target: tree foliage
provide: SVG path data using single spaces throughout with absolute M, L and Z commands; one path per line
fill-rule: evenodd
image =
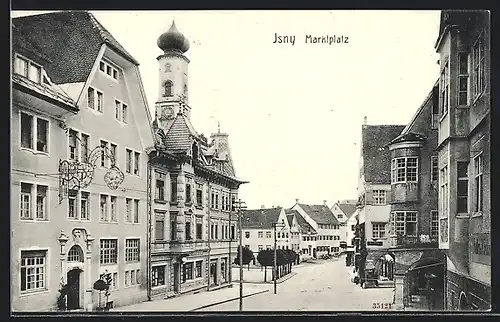
M 243 265 L 247 265 L 248 264 L 254 259 L 254 255 L 252 251 L 247 247 L 243 247 L 242 252 L 243 255 L 242 258 Z M 238 247 L 238 250 L 236 258 L 235 256 L 234 264 L 240 265 L 240 247 Z
M 297 258 L 297 254 L 292 250 L 277 249 L 276 252 L 277 265 L 280 266 L 289 264 L 295 262 Z M 263 266 L 274 266 L 274 250 L 261 250 L 257 256 L 258 262 Z
M 260 250 L 257 256 L 257 261 L 263 266 L 273 266 L 274 264 L 274 251 L 272 250 Z

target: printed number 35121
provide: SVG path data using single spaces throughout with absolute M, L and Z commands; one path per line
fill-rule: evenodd
M 374 302 L 372 308 L 375 309 L 392 309 L 392 303 L 378 303 Z

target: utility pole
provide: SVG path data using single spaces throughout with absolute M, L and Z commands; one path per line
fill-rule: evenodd
M 241 201 L 241 199 L 234 203 L 236 204 L 235 208 L 238 216 L 239 236 L 239 276 L 240 274 L 239 281 L 239 311 L 243 311 L 243 263 L 242 256 L 243 258 L 242 249 L 242 213 L 245 208 L 246 210 L 246 207 L 245 202 Z
M 277 294 L 277 278 L 278 280 L 277 273 L 277 232 L 276 228 L 279 227 L 281 228 L 285 226 L 284 225 L 280 223 L 273 223 L 272 225 L 274 229 L 274 262 L 273 266 L 274 278 L 274 294 Z

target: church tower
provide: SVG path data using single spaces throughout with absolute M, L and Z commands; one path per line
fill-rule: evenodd
M 157 45 L 164 53 L 157 57 L 159 64 L 159 84 L 158 99 L 156 103 L 155 119 L 157 120 L 159 128 L 166 130 L 173 121 L 177 114 L 182 113 L 189 119 L 190 117 L 190 108 L 188 104 L 188 65 L 190 61 L 184 54 L 190 47 L 188 39 L 181 33 L 177 29 L 174 21 L 169 30 L 161 35 L 157 41 Z

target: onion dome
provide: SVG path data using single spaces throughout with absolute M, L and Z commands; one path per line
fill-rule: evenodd
M 181 33 L 177 29 L 175 25 L 175 20 L 172 25 L 168 31 L 164 33 L 158 38 L 157 43 L 158 47 L 165 52 L 170 51 L 181 51 L 179 52 L 184 53 L 189 49 L 190 45 L 188 39 Z

